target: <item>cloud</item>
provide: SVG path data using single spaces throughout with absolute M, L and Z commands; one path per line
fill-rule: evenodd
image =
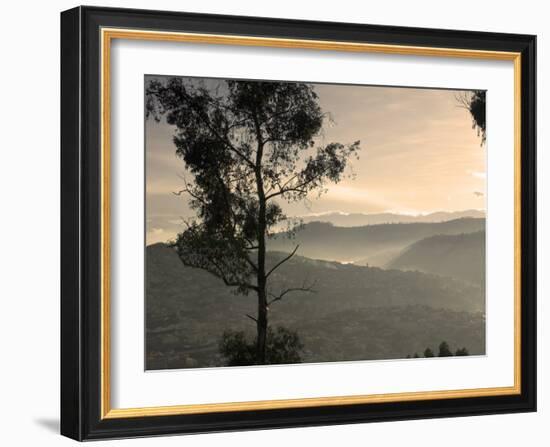
M 485 172 L 473 171 L 468 171 L 468 173 L 472 176 L 476 178 L 485 179 L 486 179 L 486 174 Z
M 172 239 L 176 236 L 176 232 L 172 232 L 166 229 L 164 229 L 159 227 L 155 227 L 146 232 L 146 245 L 149 245 L 161 242 L 165 243 L 166 242 Z

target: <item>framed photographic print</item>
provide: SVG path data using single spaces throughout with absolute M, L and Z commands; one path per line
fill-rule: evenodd
M 78 440 L 534 411 L 536 406 L 535 36 L 88 7 L 78 7 L 61 14 L 62 321 L 61 336 L 61 433 Z

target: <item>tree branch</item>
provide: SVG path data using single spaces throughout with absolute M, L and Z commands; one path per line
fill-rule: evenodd
M 256 272 L 258 271 L 258 266 L 249 258 L 247 253 L 244 253 L 244 258 L 246 262 L 250 265 L 252 269 Z
M 315 280 L 310 286 L 295 287 L 286 289 L 278 295 L 275 295 L 271 293 L 268 294 L 274 298 L 268 302 L 267 305 L 268 306 L 277 301 L 281 301 L 283 297 L 289 293 L 297 291 L 301 291 L 313 293 L 316 291 L 312 288 L 315 284 Z
M 292 181 L 299 176 L 296 174 L 283 184 L 283 186 L 279 188 L 279 191 L 270 194 L 266 197 L 266 201 L 274 197 L 282 195 L 289 192 L 298 192 L 304 194 L 308 192 L 304 187 L 315 181 L 320 180 L 324 175 L 329 168 L 326 168 L 317 174 L 317 175 L 290 187 L 285 187 Z
M 280 261 L 272 268 L 269 271 L 266 275 L 266 279 L 279 267 L 284 263 L 293 257 L 299 247 L 299 244 L 298 244 L 291 253 Z
M 216 271 L 208 270 L 208 271 L 222 280 L 226 286 L 237 287 L 245 287 L 252 290 L 258 290 L 258 287 L 254 285 L 244 281 L 233 281 L 227 278 L 221 267 L 213 260 L 210 257 L 208 260 L 216 269 Z
M 185 177 L 185 175 L 181 174 L 177 175 L 183 180 L 185 187 L 182 189 L 178 191 L 173 192 L 174 195 L 181 196 L 181 194 L 186 193 L 204 205 L 206 204 L 203 198 L 198 195 L 192 191 Z

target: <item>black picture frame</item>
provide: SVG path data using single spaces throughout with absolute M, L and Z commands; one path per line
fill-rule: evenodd
M 526 35 L 322 22 L 93 7 L 78 7 L 61 13 L 61 347 L 61 434 L 79 440 L 307 426 L 536 411 L 536 59 L 536 36 Z M 328 406 L 156 416 L 101 418 L 101 222 L 100 141 L 101 135 L 100 30 L 105 27 L 230 35 L 412 46 L 521 53 L 521 314 L 521 392 L 511 395 Z

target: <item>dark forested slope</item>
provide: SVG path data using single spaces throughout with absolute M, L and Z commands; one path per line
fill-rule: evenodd
M 273 291 L 306 283 L 314 285 L 314 293 L 295 293 L 272 305 L 270 319 L 272 326 L 281 325 L 297 331 L 305 346 L 305 361 L 345 360 L 387 358 L 398 358 L 423 349 L 429 344 L 436 346 L 443 339 L 457 346 L 467 346 L 471 353 L 482 353 L 484 349 L 484 299 L 483 290 L 478 286 L 449 278 L 417 272 L 405 272 L 319 261 L 297 256 L 281 267 L 273 277 Z M 147 247 L 146 308 L 147 352 L 147 367 L 151 369 L 206 366 L 219 365 L 218 342 L 224 330 L 247 330 L 252 336 L 254 332 L 253 322 L 246 317 L 247 313 L 254 314 L 257 305 L 255 296 L 236 295 L 219 280 L 204 271 L 183 266 L 174 251 L 162 243 Z M 279 253 L 269 253 L 269 260 L 272 265 L 284 256 Z

